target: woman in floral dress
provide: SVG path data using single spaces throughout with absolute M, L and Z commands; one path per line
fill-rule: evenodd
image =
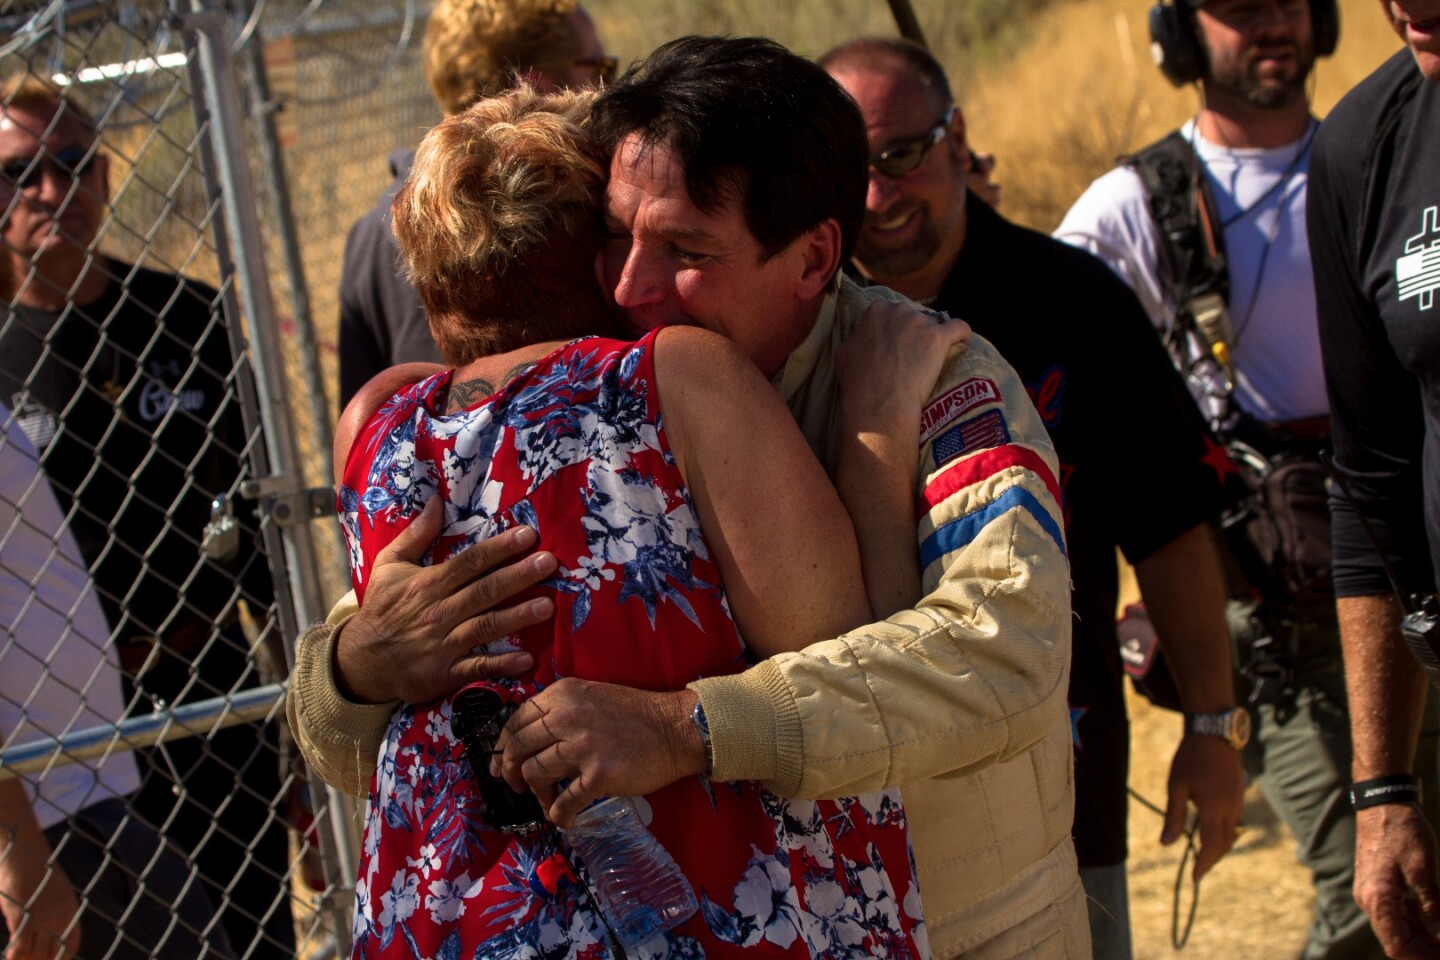
M 554 620 L 501 642 L 533 654 L 534 670 L 508 684 L 522 697 L 566 676 L 676 692 L 697 677 L 739 671 L 756 659 L 835 636 L 870 619 L 854 534 L 840 502 L 774 390 L 732 343 L 699 329 L 667 327 L 633 344 L 603 337 L 612 322 L 591 268 L 602 238 L 599 214 L 605 171 L 583 141 L 587 95 L 540 96 L 523 88 L 448 119 L 427 135 L 393 211 L 396 234 L 449 370 L 396 368 L 373 381 L 348 405 L 336 435 L 339 507 L 360 602 L 376 555 L 425 510 L 444 510 L 444 530 L 427 557 L 434 563 L 518 523 L 533 526 L 560 569 L 540 590 L 557 601 Z M 690 880 L 701 906 L 697 915 L 645 947 L 646 955 L 686 957 L 927 957 L 928 953 L 901 805 L 893 790 L 835 801 L 785 800 L 752 783 L 721 783 L 690 775 L 636 801 L 652 831 Z M 604 922 L 590 903 L 588 875 L 553 827 L 521 838 L 495 831 L 481 816 L 479 788 L 451 726 L 451 701 L 398 708 L 391 722 L 368 801 L 355 924 L 355 957 L 602 957 L 612 954 Z

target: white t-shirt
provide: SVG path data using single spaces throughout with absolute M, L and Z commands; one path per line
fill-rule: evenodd
M 0 403 L 0 632 L 0 743 L 6 748 L 120 720 L 124 712 L 121 678 L 106 619 L 77 546 L 30 443 L 7 408 Z M 137 765 L 132 753 L 120 752 L 104 758 L 56 766 L 41 775 L 24 775 L 40 827 L 46 828 L 95 803 L 131 793 L 140 786 Z
M 1193 120 L 1180 130 L 1202 160 L 1224 230 L 1230 280 L 1230 318 L 1235 331 L 1232 356 L 1236 371 L 1235 399 L 1242 409 L 1263 421 L 1282 422 L 1329 415 L 1322 372 L 1314 291 L 1306 227 L 1306 188 L 1310 146 L 1316 124 L 1298 142 L 1274 149 L 1230 149 L 1211 143 L 1197 133 Z M 1096 254 L 1132 286 L 1159 331 L 1167 331 L 1173 321 L 1174 304 L 1166 298 L 1161 282 L 1159 247 L 1142 182 L 1132 168 L 1121 165 L 1095 181 L 1069 211 L 1054 236 Z M 1190 383 L 1207 416 L 1215 412 L 1204 396 L 1215 384 Z

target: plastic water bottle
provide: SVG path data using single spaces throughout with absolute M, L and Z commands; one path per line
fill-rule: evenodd
M 626 798 L 608 798 L 597 802 L 577 815 L 573 827 L 565 832 L 566 841 L 587 867 L 594 884 L 593 892 L 598 906 L 615 935 L 626 949 L 638 947 L 660 934 L 683 923 L 697 911 L 698 905 L 693 889 L 671 856 L 643 823 L 633 802 Z

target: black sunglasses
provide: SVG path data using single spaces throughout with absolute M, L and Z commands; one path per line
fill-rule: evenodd
M 47 167 L 58 177 L 71 180 L 82 176 L 89 168 L 95 154 L 92 150 L 82 147 L 73 147 L 28 158 L 16 158 L 5 161 L 0 171 L 5 179 L 15 188 L 23 190 L 38 183 L 43 170 Z
M 919 167 L 924 161 L 932 147 L 945 137 L 949 130 L 955 111 L 953 105 L 943 115 L 934 127 L 922 135 L 900 142 L 870 159 L 869 165 L 885 176 L 898 179 L 907 175 Z

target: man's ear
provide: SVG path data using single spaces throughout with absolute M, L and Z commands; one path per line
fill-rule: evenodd
M 956 105 L 951 120 L 949 134 L 955 156 L 962 158 L 968 171 L 970 164 L 970 152 L 968 147 L 965 122 L 962 111 Z
M 798 238 L 801 273 L 796 293 L 798 299 L 807 300 L 823 295 L 840 266 L 841 248 L 841 231 L 838 223 L 833 217 L 825 220 Z

